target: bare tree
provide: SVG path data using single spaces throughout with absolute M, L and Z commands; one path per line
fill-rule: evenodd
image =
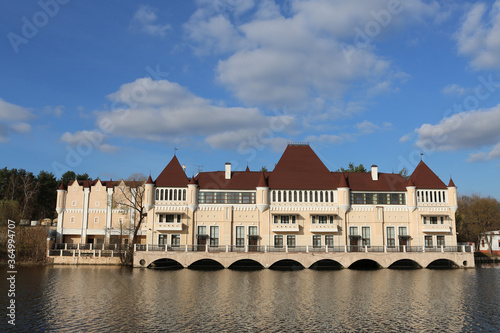
M 143 222 L 144 218 L 147 214 L 145 207 L 145 200 L 144 181 L 132 180 L 122 181 L 118 188 L 118 193 L 113 203 L 113 207 L 120 209 L 129 209 L 130 224 L 128 230 L 128 235 L 132 234 L 131 240 L 122 252 L 121 243 L 121 238 L 120 241 L 121 259 L 122 263 L 128 265 L 132 264 L 133 258 L 133 253 L 134 245 L 137 244 L 138 234 Z M 123 226 L 120 226 L 121 229 L 120 234 L 124 234 Z
M 30 217 L 34 206 L 33 204 L 37 197 L 38 192 L 39 184 L 34 176 L 30 173 L 26 173 L 26 174 L 19 176 L 21 184 L 21 188 L 23 197 L 23 200 L 21 208 L 21 215 L 25 218 Z

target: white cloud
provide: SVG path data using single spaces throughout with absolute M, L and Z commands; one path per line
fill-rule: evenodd
M 483 3 L 474 4 L 465 16 L 461 27 L 455 36 L 457 43 L 459 54 L 464 55 L 471 58 L 471 65 L 475 70 L 488 69 L 497 69 L 500 64 L 500 1 L 496 0 L 490 7 Z
M 306 137 L 306 141 L 309 142 L 316 142 L 328 144 L 340 144 L 346 141 L 346 137 L 339 135 L 334 135 L 322 134 L 324 135 L 315 136 L 313 135 Z
M 14 123 L 11 125 L 11 129 L 16 132 L 23 134 L 25 134 L 31 132 L 31 125 L 27 123 L 21 122 L 17 122 L 19 123 Z
M 31 125 L 26 122 L 34 118 L 34 115 L 26 108 L 13 104 L 9 103 L 4 100 L 0 98 L 0 142 L 6 143 L 10 140 L 9 136 L 9 132 L 15 132 L 24 134 L 31 132 Z
M 0 121 L 25 121 L 30 119 L 35 116 L 26 108 L 6 102 L 6 101 L 0 98 Z
M 413 135 L 411 134 L 407 134 L 403 136 L 399 139 L 400 144 L 401 143 L 403 143 L 408 141 L 412 139 Z
M 442 120 L 437 125 L 425 124 L 415 130 L 418 135 L 416 145 L 425 150 L 443 151 L 467 149 L 477 149 L 486 148 L 491 149 L 489 153 L 478 152 L 470 155 L 469 161 L 500 158 L 500 105 L 489 109 L 483 109 L 458 113 Z
M 365 29 L 368 22 L 379 24 L 381 33 L 398 31 L 407 24 L 421 21 L 427 17 L 432 17 L 439 8 L 435 2 L 427 3 L 420 1 L 404 2 L 399 13 L 393 15 L 381 26 L 377 21 L 383 11 L 387 12 L 388 1 L 382 0 L 364 0 L 355 2 L 322 0 L 291 1 L 289 6 L 279 7 L 275 2 L 268 0 L 259 3 L 255 11 L 244 20 L 216 13 L 208 7 L 199 8 L 185 27 L 189 39 L 198 54 L 228 54 L 227 58 L 219 61 L 217 68 L 217 79 L 235 94 L 237 98 L 249 105 L 260 105 L 279 108 L 286 105 L 292 110 L 308 110 L 318 98 L 325 99 L 329 104 L 340 99 L 351 89 L 373 95 L 394 91 L 394 81 L 403 82 L 409 77 L 404 73 L 393 73 L 390 61 L 376 53 L 370 42 L 361 46 L 356 44 L 354 28 Z
M 153 36 L 165 37 L 167 31 L 171 29 L 171 26 L 168 24 L 161 24 L 157 23 L 158 17 L 156 13 L 157 10 L 149 6 L 141 5 L 136 12 L 133 17 L 129 25 L 129 28 L 131 31 L 144 33 Z
M 91 131 L 78 131 L 74 133 L 66 132 L 61 136 L 61 141 L 66 143 L 73 147 L 77 147 L 80 145 L 87 147 L 89 146 L 97 148 L 99 151 L 107 153 L 115 153 L 118 149 L 117 147 L 105 143 L 106 139 L 105 135 L 101 131 L 97 130 L 93 130 Z
M 373 133 L 377 131 L 383 131 L 392 129 L 393 126 L 392 123 L 387 122 L 383 122 L 382 126 L 380 126 L 369 121 L 364 121 L 360 123 L 358 123 L 354 126 L 360 131 L 360 134 L 369 134 Z
M 47 106 L 46 105 L 43 111 L 46 114 L 51 114 L 57 117 L 59 117 L 63 114 L 65 107 L 66 106 L 60 105 L 59 105 L 55 107 Z
M 165 80 L 155 81 L 150 78 L 142 78 L 130 83 L 122 85 L 118 91 L 108 96 L 112 101 L 127 106 L 111 111 L 99 111 L 98 123 L 105 118 L 113 125 L 113 135 L 137 138 L 153 141 L 177 142 L 198 138 L 203 140 L 214 148 L 236 148 L 241 142 L 251 141 L 257 138 L 259 145 L 270 143 L 278 138 L 278 134 L 293 125 L 294 118 L 285 114 L 265 115 L 256 108 L 228 107 L 215 105 L 212 101 L 196 96 L 188 90 L 176 83 Z
M 466 93 L 466 89 L 457 84 L 452 84 L 445 86 L 441 91 L 442 94 L 450 96 L 461 96 L 465 94 Z

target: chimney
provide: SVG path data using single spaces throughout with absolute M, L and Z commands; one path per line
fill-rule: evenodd
M 225 162 L 225 179 L 227 180 L 231 179 L 231 163 L 227 162 L 226 164 Z
M 378 181 L 378 166 L 376 165 L 372 165 L 371 168 L 371 176 L 373 181 Z

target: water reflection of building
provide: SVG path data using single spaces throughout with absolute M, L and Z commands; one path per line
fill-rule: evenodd
M 143 184 L 147 216 L 139 234 L 140 243 L 165 244 L 171 247 L 193 245 L 202 250 L 208 247 L 230 246 L 248 251 L 256 250 L 261 246 L 296 248 L 308 246 L 312 249 L 338 246 L 363 247 L 384 246 L 388 249 L 408 246 L 442 247 L 456 246 L 455 212 L 457 208 L 457 190 L 451 178 L 448 186 L 421 160 L 408 180 L 398 174 L 380 172 L 374 164 L 369 172 L 359 173 L 329 171 L 308 144 L 289 144 L 273 171 L 234 171 L 227 162 L 223 171 L 203 172 L 189 179 L 175 155 L 154 182 L 151 177 Z M 120 202 L 121 188 L 130 189 L 126 181 L 96 181 L 74 181 L 58 190 L 57 208 L 58 216 L 58 242 L 71 243 L 113 243 L 129 239 L 128 229 L 135 218 L 130 210 L 117 207 L 113 202 Z

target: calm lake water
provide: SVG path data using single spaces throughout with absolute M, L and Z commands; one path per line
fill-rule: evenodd
M 45 267 L 24 267 L 18 269 L 16 285 L 16 327 L 7 325 L 5 305 L 2 315 L 0 331 L 24 332 L 43 331 L 72 332 L 102 331 L 141 332 L 161 331 L 174 332 L 396 332 L 404 331 L 423 332 L 457 332 L 500 331 L 500 267 L 480 268 L 465 270 L 397 270 L 357 271 L 346 269 L 338 271 L 282 271 L 264 270 L 249 272 L 232 271 L 228 269 L 216 271 L 197 271 L 186 269 L 170 271 L 91 266 L 49 266 Z M 7 281 L 2 279 L 2 305 L 7 304 Z

